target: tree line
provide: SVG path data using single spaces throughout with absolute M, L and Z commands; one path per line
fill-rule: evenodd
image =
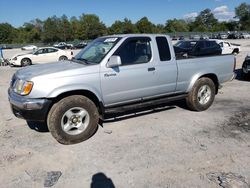
M 82 14 L 79 18 L 75 17 L 68 18 L 66 15 L 59 17 L 55 16 L 49 17 L 45 20 L 36 19 L 24 24 L 22 27 L 16 28 L 8 23 L 0 23 L 0 44 L 23 43 L 52 43 L 58 41 L 72 41 L 76 39 L 81 40 L 90 40 L 103 35 L 112 34 L 142 33 L 164 33 L 187 32 L 208 32 L 231 31 L 250 31 L 250 4 L 245 3 L 241 3 L 235 10 L 236 19 L 228 21 L 220 22 L 215 17 L 212 11 L 209 9 L 202 10 L 197 17 L 193 19 L 173 19 L 167 20 L 165 24 L 154 24 L 146 17 L 142 18 L 135 23 L 126 18 L 123 20 L 116 20 L 109 28 L 104 24 L 96 14 Z

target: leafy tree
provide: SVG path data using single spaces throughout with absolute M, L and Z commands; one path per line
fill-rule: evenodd
M 126 18 L 122 21 L 115 21 L 111 26 L 109 29 L 109 34 L 121 34 L 136 33 L 138 32 L 136 26 L 128 19 Z
M 174 19 L 172 20 L 167 20 L 165 27 L 166 31 L 169 32 L 187 32 L 189 31 L 189 27 L 188 25 L 184 20 L 180 19 L 178 20 L 179 19 Z
M 158 25 L 154 25 L 153 32 L 156 33 L 166 33 L 165 26 L 162 24 L 156 24 Z
M 100 21 L 99 17 L 93 14 L 88 14 L 84 15 L 84 14 L 80 17 L 79 24 L 79 30 L 81 33 L 79 37 L 79 38 L 84 40 L 87 39 L 94 39 L 98 37 L 107 33 L 107 30 L 105 25 Z
M 201 11 L 199 15 L 196 17 L 194 22 L 192 24 L 191 22 L 191 27 L 192 31 L 200 31 L 202 32 L 213 31 L 213 26 L 215 26 L 218 22 L 218 21 L 214 16 L 210 9 L 206 9 L 202 11 Z
M 61 32 L 59 28 L 60 19 L 55 16 L 47 18 L 44 22 L 43 30 L 43 34 L 42 36 L 43 42 L 50 43 L 52 42 L 59 41 L 61 40 L 60 35 Z
M 147 17 L 144 17 L 142 18 L 135 24 L 139 33 L 153 33 L 154 29 L 154 24 L 153 24 L 149 21 Z
M 75 17 L 71 17 L 70 22 L 72 31 L 72 35 L 74 39 L 79 39 L 80 37 L 80 31 L 79 27 L 80 29 L 80 24 L 78 19 L 74 16 Z
M 59 34 L 61 41 L 68 41 L 73 39 L 72 32 L 72 28 L 70 23 L 66 15 L 63 15 L 60 19 L 59 25 L 58 27 L 60 31 L 60 36 Z
M 213 26 L 213 30 L 211 31 L 215 32 L 224 31 L 228 31 L 227 22 L 219 22 Z
M 230 21 L 225 23 L 226 27 L 228 31 L 236 31 L 240 30 L 239 22 L 234 20 L 232 20 Z
M 16 37 L 15 34 L 16 34 L 15 30 L 16 29 L 9 24 L 7 23 L 1 23 L 0 26 L 0 43 L 12 43 L 12 39 Z
M 235 8 L 235 13 L 237 18 L 239 19 L 240 29 L 245 30 L 250 30 L 250 4 L 245 3 L 241 3 L 238 7 Z

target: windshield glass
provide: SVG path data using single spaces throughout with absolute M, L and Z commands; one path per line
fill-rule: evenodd
M 91 64 L 99 64 L 101 61 L 107 54 L 115 45 L 120 39 L 119 37 L 106 37 L 102 38 L 99 38 L 95 40 L 86 47 L 76 55 L 74 59 L 77 60 L 83 61 L 83 62 Z
M 194 47 L 196 43 L 196 41 L 180 41 L 176 43 L 175 46 L 177 47 L 184 48 L 185 49 Z

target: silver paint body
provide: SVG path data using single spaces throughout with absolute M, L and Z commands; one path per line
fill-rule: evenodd
M 170 39 L 167 35 L 141 34 L 131 34 L 127 35 L 115 35 L 122 38 L 98 65 L 86 65 L 68 61 L 37 65 L 26 67 L 16 72 L 15 76 L 20 79 L 34 82 L 33 89 L 29 95 L 20 97 L 24 99 L 45 99 L 54 98 L 63 93 L 78 90 L 86 90 L 92 92 L 99 100 L 106 107 L 129 102 L 177 93 L 188 93 L 198 78 L 206 74 L 212 74 L 216 75 L 220 84 L 230 80 L 233 76 L 234 59 L 234 55 L 225 55 L 209 57 L 204 57 L 189 59 L 176 60 L 172 44 Z M 109 59 L 120 45 L 129 37 L 151 37 L 152 58 L 148 63 L 122 66 L 111 68 L 106 66 Z M 172 60 L 164 62 L 160 61 L 157 44 L 155 38 L 157 36 L 164 36 L 168 39 Z M 147 71 L 154 66 L 155 71 Z

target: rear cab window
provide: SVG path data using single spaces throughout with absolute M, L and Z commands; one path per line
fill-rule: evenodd
M 156 37 L 156 41 L 158 49 L 160 60 L 161 61 L 167 61 L 171 60 L 171 55 L 169 46 L 167 38 L 162 36 L 163 37 Z

